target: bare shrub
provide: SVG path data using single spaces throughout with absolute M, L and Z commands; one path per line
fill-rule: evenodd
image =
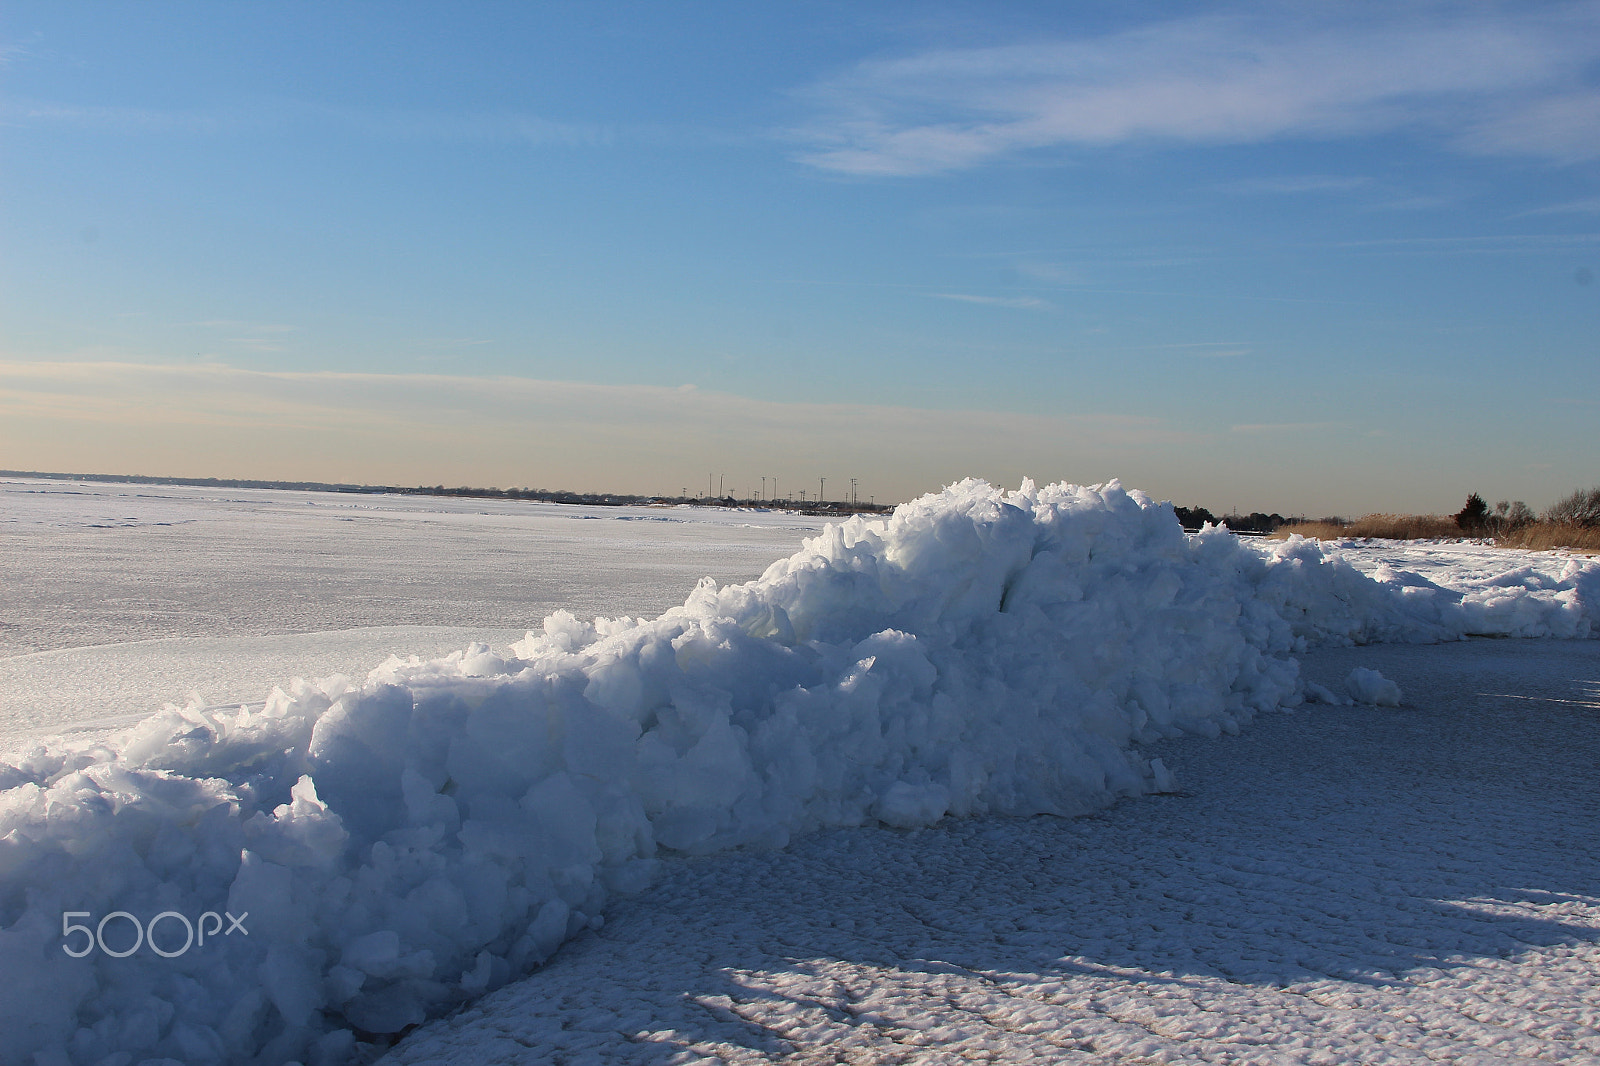
M 1558 501 L 1545 511 L 1542 517 L 1545 523 L 1556 524 L 1567 524 L 1588 527 L 1600 527 L 1600 485 L 1588 490 L 1578 490 Z
M 1504 499 L 1494 506 L 1494 515 L 1500 524 L 1503 531 L 1518 530 L 1539 520 L 1539 515 L 1533 514 L 1533 508 L 1517 499 L 1508 505 Z

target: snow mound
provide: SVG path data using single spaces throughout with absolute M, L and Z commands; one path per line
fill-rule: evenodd
M 274 691 L 260 711 L 171 707 L 112 745 L 79 754 L 39 749 L 0 770 L 0 968 L 10 990 L 0 1003 L 1 1060 L 89 1063 L 167 1057 L 184 1061 L 341 1062 L 357 1039 L 394 1033 L 525 972 L 586 926 L 597 925 L 606 899 L 644 886 L 658 853 L 783 846 L 797 832 L 876 821 L 909 829 L 951 815 L 1085 812 L 1124 796 L 1175 788 L 1170 773 L 1138 756 L 1135 745 L 1168 735 L 1232 733 L 1259 711 L 1300 701 L 1295 650 L 1317 642 L 1448 639 L 1483 630 L 1586 636 L 1594 630 L 1600 566 L 1466 591 L 1362 574 L 1332 551 L 1300 539 L 1260 551 L 1215 528 L 1187 539 L 1169 507 L 1118 485 L 1033 487 L 1009 493 L 969 480 L 898 508 L 890 518 L 835 524 L 750 584 L 719 588 L 708 580 L 661 618 L 583 621 L 559 611 L 502 657 L 481 644 L 432 662 L 392 658 L 358 686 L 341 676 Z M 181 917 L 208 928 L 204 914 L 239 917 L 245 928 L 178 952 Z M 151 941 L 121 958 L 137 921 Z
M 1377 706 L 1398 707 L 1402 701 L 1401 690 L 1397 683 L 1384 677 L 1379 671 L 1356 666 L 1346 678 L 1345 687 L 1352 700 L 1359 703 Z

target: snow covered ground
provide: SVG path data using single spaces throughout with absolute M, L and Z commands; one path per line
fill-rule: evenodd
M 866 828 L 820 832 L 779 852 L 750 851 L 674 863 L 652 890 L 617 907 L 601 931 L 584 934 L 533 975 L 411 1035 L 384 1061 L 395 1064 L 790 1062 L 913 1063 L 1600 1063 L 1600 840 L 1600 642 L 1476 641 L 1424 647 L 1393 645 L 1314 651 L 1303 658 L 1308 677 L 1334 687 L 1357 665 L 1381 670 L 1408 694 L 1403 709 L 1322 706 L 1263 717 L 1237 737 L 1165 740 L 1150 748 L 1177 772 L 1180 793 L 1142 797 L 1081 818 L 975 818 L 912 831 Z
M 364 1039 L 470 1003 L 399 1044 L 400 1061 L 543 1061 L 564 1046 L 572 1059 L 827 1058 L 879 1061 L 972 1057 L 1098 1061 L 1474 1061 L 1593 1055 L 1583 999 L 1596 904 L 1594 821 L 1596 642 L 1502 641 L 1339 648 L 1348 642 L 1457 640 L 1464 635 L 1585 637 L 1600 631 L 1600 562 L 1463 547 L 1243 545 L 1222 533 L 1185 541 L 1168 511 L 1118 489 L 959 487 L 904 508 L 892 522 L 835 527 L 749 584 L 684 590 L 698 575 L 751 578 L 815 527 L 787 515 L 568 508 L 473 502 L 23 483 L 2 486 L 9 738 L 72 734 L 0 768 L 0 977 L 30 976 L 0 1008 L 0 1061 L 345 1060 Z M 184 956 L 64 957 L 60 911 L 197 912 L 250 909 L 253 933 Z M 1377 667 L 1406 692 L 1400 709 L 1343 703 L 1352 668 Z M 114 719 L 200 687 L 205 695 L 104 744 Z M 267 685 L 348 665 L 356 680 L 292 686 L 261 703 Z M 579 611 L 665 616 L 590 625 L 553 607 Z

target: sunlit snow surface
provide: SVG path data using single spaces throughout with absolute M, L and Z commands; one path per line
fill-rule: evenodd
M 778 853 L 744 852 L 681 863 L 530 977 L 408 1037 L 385 1061 L 400 1064 L 779 1062 L 1177 1064 L 1600 1063 L 1600 860 L 1595 839 L 1600 817 L 1600 649 L 1594 641 L 1477 641 L 1422 648 L 1391 645 L 1309 652 L 1305 673 L 1332 687 L 1356 664 L 1378 667 L 1409 693 L 1403 710 L 1322 707 L 1260 718 L 1239 736 L 1161 742 L 1148 748 L 1176 769 L 1183 789 L 1074 819 L 970 819 L 910 832 L 866 828 L 820 832 Z
M 93 1062 L 122 1052 L 192 1060 L 337 1061 L 351 1053 L 351 1032 L 388 1033 L 502 983 L 576 935 L 543 969 L 404 1041 L 395 1054 L 414 1062 L 812 1058 L 1227 1061 L 1582 1061 L 1599 1050 L 1585 1003 L 1596 915 L 1593 833 L 1595 641 L 1333 649 L 1348 642 L 1457 640 L 1464 635 L 1593 636 L 1600 570 L 1593 562 L 1463 548 L 1244 546 L 1222 533 L 1185 541 L 1167 510 L 1133 493 L 1054 487 L 1008 495 L 971 482 L 903 509 L 892 523 L 835 528 L 746 587 L 704 586 L 658 621 L 590 624 L 559 613 L 514 647 L 387 663 L 365 685 L 303 685 L 231 713 L 196 700 L 105 748 L 39 750 L 0 774 L 0 971 L 29 976 L 0 1006 L 0 1059 Z M 420 624 L 516 623 L 537 597 L 452 595 L 524 581 L 472 533 L 527 512 L 434 519 L 416 501 L 336 537 L 263 499 L 179 500 L 88 523 L 60 501 L 5 513 L 64 573 L 123 579 L 141 544 L 123 540 L 121 568 L 53 534 L 118 535 L 179 512 L 229 511 L 211 551 L 245 538 L 231 587 L 295 622 L 229 616 L 226 566 L 185 587 L 194 558 L 154 564 L 173 609 L 136 624 L 180 625 L 211 603 L 239 639 L 402 623 L 403 589 L 363 599 L 349 569 L 415 582 Z M 59 912 L 222 905 L 252 911 L 253 933 L 204 956 L 64 959 Z M 1407 692 L 1400 709 L 1344 704 L 1353 669 L 1375 666 Z M 67 718 L 105 717 L 117 674 L 137 675 L 138 647 L 128 645 Z M 530 547 L 551 579 L 581 587 L 584 547 Z M 745 843 L 753 849 L 669 862 L 645 894 L 599 912 L 608 895 L 641 888 L 656 855 L 706 853 Z M 7 621 L 28 650 L 27 609 L 50 625 L 49 592 L 32 587 Z M 314 585 L 340 622 L 321 621 L 301 557 L 318 539 L 330 557 Z M 1182 790 L 1073 820 L 996 815 L 1082 812 L 1170 785 Z M 689 542 L 711 557 L 748 515 Z M 45 709 L 22 716 L 33 734 L 62 726 Z M 1337 702 L 1300 705 L 1299 652 L 1313 693 Z M 390 628 L 390 651 L 431 636 Z M 131 629 L 155 641 L 226 638 Z M 260 670 L 292 668 L 261 645 Z

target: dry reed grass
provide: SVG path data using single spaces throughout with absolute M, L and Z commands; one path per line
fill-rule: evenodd
M 1291 534 L 1323 540 L 1374 538 L 1403 540 L 1454 539 L 1468 536 L 1450 516 L 1373 514 L 1345 524 L 1326 521 L 1308 521 L 1281 526 L 1272 536 L 1284 540 Z M 1537 522 L 1494 535 L 1493 540 L 1498 547 L 1544 550 L 1562 548 L 1586 552 L 1600 552 L 1600 528 L 1567 523 Z
M 1545 523 L 1541 522 L 1519 528 L 1496 537 L 1497 546 L 1541 550 L 1564 548 L 1591 553 L 1600 552 L 1600 527 L 1585 526 L 1563 523 Z
M 1347 527 L 1339 523 L 1320 521 L 1302 521 L 1283 525 L 1269 535 L 1273 539 L 1285 540 L 1292 534 L 1319 540 L 1335 540 L 1348 535 L 1345 531 Z
M 1306 522 L 1283 526 L 1273 534 L 1281 539 L 1292 533 L 1317 539 L 1374 538 L 1404 540 L 1458 538 L 1464 535 L 1452 517 L 1432 515 L 1371 514 L 1344 525 L 1330 522 Z

